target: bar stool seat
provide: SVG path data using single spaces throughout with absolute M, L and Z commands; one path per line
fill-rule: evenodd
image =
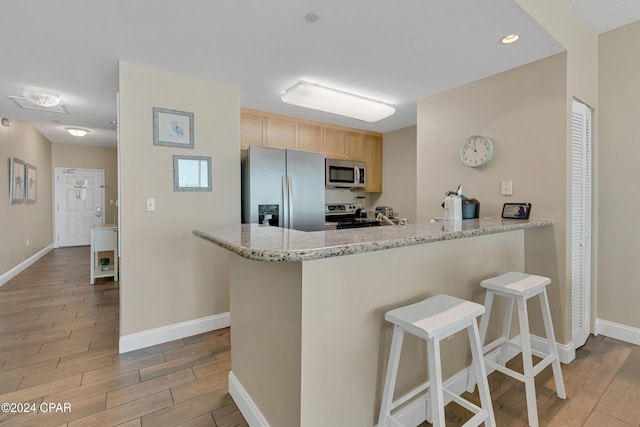
M 480 329 L 480 339 L 484 346 L 483 350 L 486 366 L 494 369 L 524 383 L 526 396 L 529 426 L 538 427 L 538 418 L 535 385 L 535 376 L 551 364 L 558 397 L 565 399 L 566 395 L 557 350 L 546 290 L 546 286 L 551 283 L 550 278 L 518 272 L 510 272 L 482 281 L 481 286 L 487 289 L 484 303 L 486 312 L 481 318 Z M 532 349 L 527 307 L 527 300 L 535 296 L 539 297 L 546 335 L 547 347 L 547 354 Z M 484 345 L 493 303 L 495 295 L 507 298 L 507 303 L 503 325 L 502 336 L 488 344 Z M 524 375 L 505 366 L 508 360 L 509 348 L 514 348 L 522 355 Z M 520 344 L 509 338 L 511 323 L 514 300 L 517 304 L 520 332 Z M 498 347 L 500 348 L 496 362 L 485 356 Z M 467 390 L 472 391 L 475 385 L 474 373 L 470 372 Z M 534 367 L 532 354 L 542 358 Z
M 482 305 L 447 295 L 438 295 L 413 304 L 388 311 L 385 315 L 385 319 L 394 324 L 394 328 L 383 393 L 378 427 L 403 426 L 391 413 L 394 409 L 429 389 L 428 409 L 425 419 L 432 422 L 434 427 L 445 427 L 444 406 L 444 395 L 476 414 L 463 425 L 476 426 L 484 422 L 486 426 L 495 426 L 495 422 L 483 358 L 476 318 L 484 313 L 485 309 Z M 467 329 L 473 358 L 472 368 L 477 378 L 480 378 L 479 389 L 481 408 L 453 393 L 443 387 L 440 352 L 440 341 L 463 329 Z M 403 338 L 405 331 L 427 341 L 428 366 L 429 380 L 420 385 L 397 399 L 393 400 Z

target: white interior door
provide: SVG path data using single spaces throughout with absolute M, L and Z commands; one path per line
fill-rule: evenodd
M 55 198 L 56 247 L 90 245 L 90 228 L 95 225 L 104 224 L 104 170 L 55 168 L 56 189 Z
M 572 111 L 571 180 L 572 199 L 571 208 L 571 250 L 572 326 L 572 338 L 575 349 L 585 344 L 590 332 L 590 320 L 591 288 L 590 284 L 591 272 L 591 220 L 592 198 L 592 113 L 588 106 L 577 101 L 573 101 Z

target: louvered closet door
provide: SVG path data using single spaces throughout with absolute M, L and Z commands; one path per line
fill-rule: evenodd
M 591 110 L 586 105 L 573 100 L 572 112 L 571 171 L 571 186 L 572 196 L 571 213 L 571 254 L 572 320 L 572 337 L 575 349 L 581 346 L 586 342 L 590 332 L 590 299 L 591 289 L 590 285 L 591 261 L 591 221 L 592 141 Z

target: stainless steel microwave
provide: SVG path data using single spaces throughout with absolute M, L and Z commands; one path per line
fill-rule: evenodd
M 327 158 L 325 162 L 325 185 L 333 187 L 356 188 L 364 188 L 366 184 L 365 162 L 359 161 L 332 159 Z

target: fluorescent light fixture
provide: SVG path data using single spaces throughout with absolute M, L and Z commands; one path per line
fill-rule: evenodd
M 345 116 L 369 122 L 376 122 L 392 115 L 396 112 L 393 106 L 381 102 L 356 95 L 305 81 L 300 81 L 295 85 L 288 89 L 281 97 L 282 101 L 286 103 Z
M 501 43 L 504 44 L 508 44 L 516 42 L 519 38 L 520 37 L 519 35 L 514 33 L 515 34 L 510 34 L 505 36 L 501 39 Z
M 72 136 L 77 137 L 82 137 L 86 135 L 89 131 L 85 129 L 75 128 L 65 128 Z
M 59 95 L 42 89 L 30 87 L 25 87 L 23 92 L 23 96 L 32 103 L 39 106 L 44 107 L 53 107 L 58 105 L 61 101 Z

